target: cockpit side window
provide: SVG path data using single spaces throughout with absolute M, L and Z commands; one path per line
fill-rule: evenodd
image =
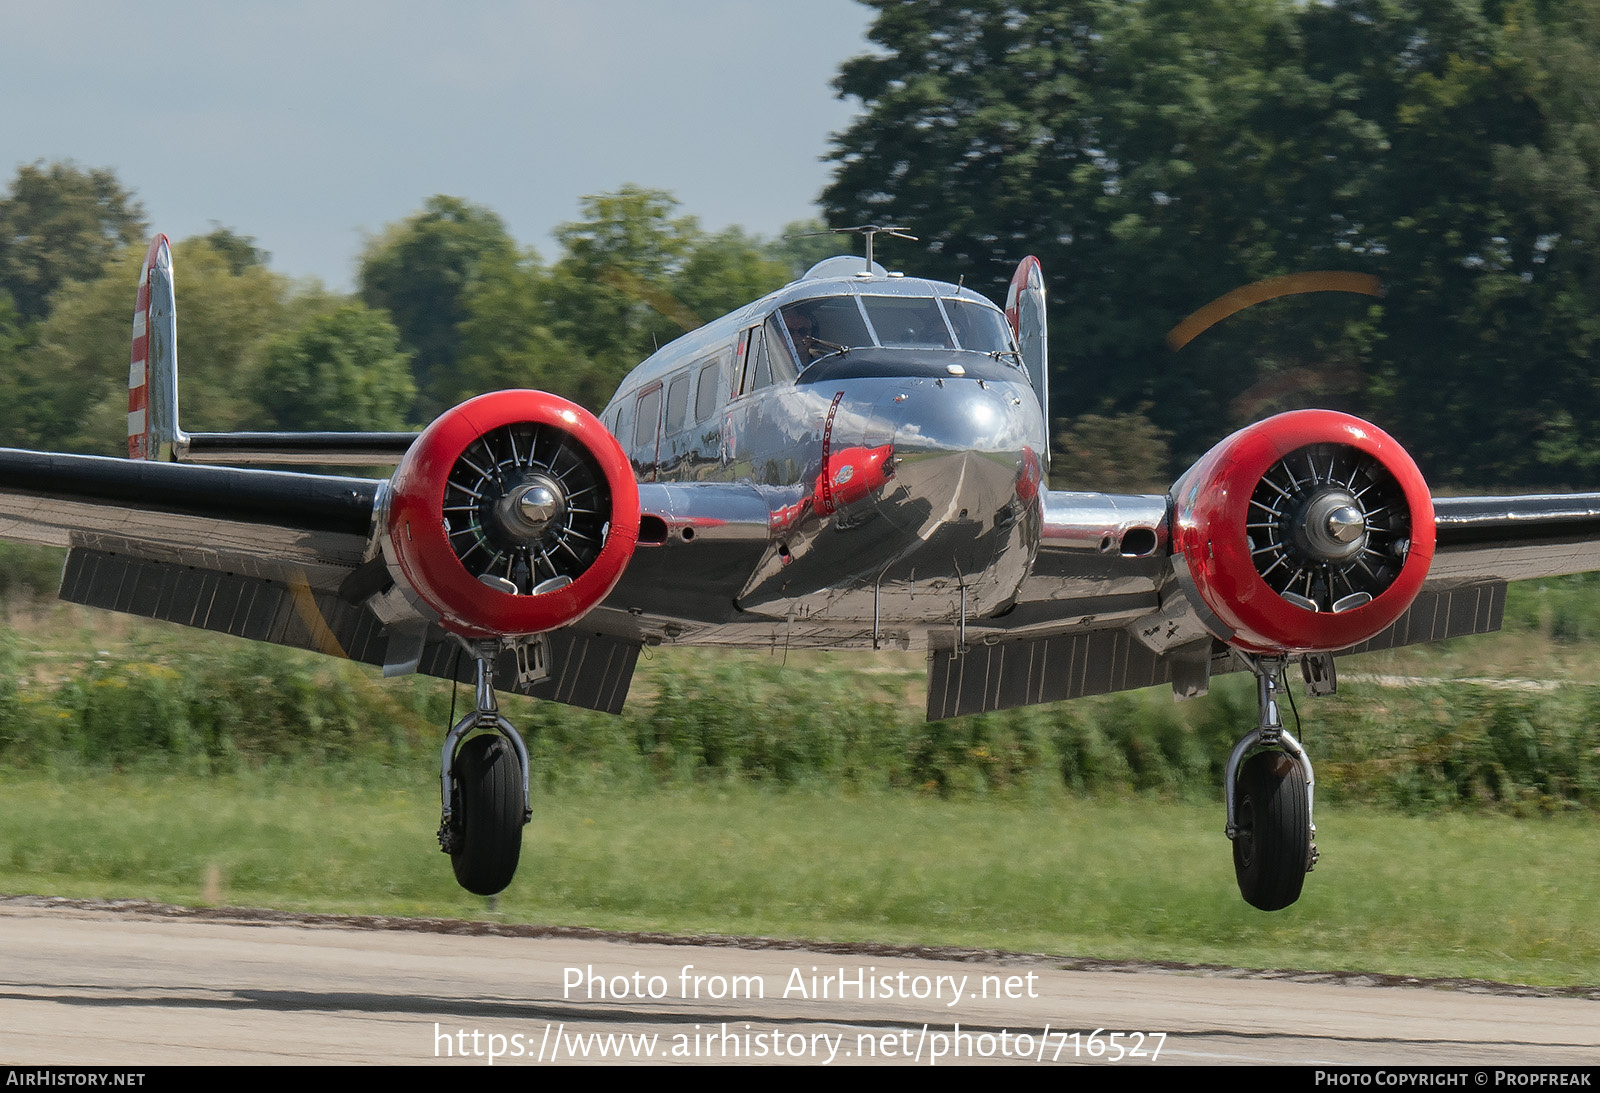
M 758 330 L 752 334 L 752 345 L 751 354 L 754 359 L 754 363 L 751 380 L 747 388 L 748 391 L 758 390 L 771 384 L 772 380 L 770 354 L 768 339 L 762 330 Z
M 946 298 L 941 301 L 950 320 L 961 348 L 990 353 L 1004 353 L 1012 351 L 1010 331 L 1002 312 L 967 300 Z
M 864 296 L 862 300 L 880 345 L 888 347 L 925 348 L 955 348 L 955 341 L 936 300 L 930 297 Z
M 849 294 L 803 301 L 783 307 L 779 313 L 801 370 L 818 359 L 845 350 L 873 345 L 873 340 L 864 322 L 855 296 Z
M 764 325 L 764 338 L 770 369 L 770 381 L 776 383 L 792 382 L 798 374 L 788 339 L 785 335 L 785 325 L 779 321 L 779 316 L 775 314 Z

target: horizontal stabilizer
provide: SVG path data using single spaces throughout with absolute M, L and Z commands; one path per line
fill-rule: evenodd
M 419 434 L 411 432 L 237 432 L 186 434 L 174 450 L 175 459 L 182 462 L 238 465 L 253 464 L 347 466 L 397 465 Z
M 342 466 L 377 466 L 398 464 L 418 433 L 303 432 L 185 433 L 179 425 L 175 290 L 170 243 L 165 235 L 157 235 L 150 244 L 142 269 L 136 298 L 129 379 L 128 450 L 130 459 L 235 465 L 254 464 Z

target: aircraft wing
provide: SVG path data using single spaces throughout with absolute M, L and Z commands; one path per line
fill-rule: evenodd
M 967 649 L 934 649 L 930 661 L 928 715 L 932 719 L 1171 683 L 1179 697 L 1204 693 L 1210 675 L 1244 668 L 1237 655 L 1206 626 L 1207 610 L 1176 577 L 1168 498 L 1157 495 L 1111 495 L 1051 491 L 1044 495 L 1044 529 L 1038 559 L 1024 585 L 1016 607 L 1002 618 L 970 628 Z M 1509 581 L 1600 570 L 1600 493 L 1561 495 L 1433 498 L 1437 544 L 1427 578 L 1408 609 L 1384 631 L 1341 652 L 1359 653 L 1499 630 Z
M 284 580 L 297 571 L 312 588 L 333 589 L 363 560 L 371 535 L 374 507 L 380 483 L 375 480 L 0 449 L 0 536 L 16 541 L 112 553 Z
M 388 483 L 364 478 L 0 449 L 0 539 L 68 549 L 59 596 L 64 600 L 371 663 L 392 672 L 413 671 L 470 682 L 473 668 L 458 642 L 401 597 L 377 542 L 377 522 Z M 611 712 L 620 711 L 641 644 L 730 621 L 733 599 L 767 545 L 767 501 L 750 485 L 708 484 L 640 484 L 643 536 L 623 579 L 599 609 L 548 636 L 553 678 L 519 682 L 509 654 L 496 675 L 499 688 Z M 678 552 L 693 543 L 688 563 Z
M 0 538 L 68 549 L 60 593 L 64 600 L 379 664 L 386 663 L 389 643 L 384 624 L 350 590 L 352 579 L 372 557 L 373 517 L 382 483 L 367 479 L 3 449 L 0 453 Z
M 68 548 L 62 599 L 384 665 L 466 679 L 453 639 L 397 606 L 375 536 L 375 518 L 386 484 L 371 479 L 10 450 L 0 452 L 0 538 Z M 1044 495 L 1041 546 L 1014 608 L 1002 618 L 971 623 L 967 650 L 934 647 L 929 715 L 945 716 L 1162 683 L 1197 693 L 1212 673 L 1238 667 L 1174 577 L 1166 497 L 1049 491 Z M 557 655 L 605 651 L 608 667 L 597 681 L 546 696 L 604 709 L 619 708 L 639 645 L 677 638 L 743 644 L 736 595 L 767 552 L 770 500 L 744 483 L 642 484 L 640 545 L 613 593 L 579 625 L 559 634 Z M 1437 547 L 1427 581 L 1410 609 L 1389 630 L 1349 650 L 1363 651 L 1498 629 L 1507 581 L 1600 569 L 1600 494 L 1434 499 Z M 1019 658 L 1050 667 L 1017 678 Z M 594 649 L 568 650 L 579 639 Z
M 1515 580 L 1600 570 L 1600 492 L 1563 495 L 1434 498 L 1438 542 L 1427 585 Z

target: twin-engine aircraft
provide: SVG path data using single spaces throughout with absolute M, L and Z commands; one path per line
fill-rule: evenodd
M 1408 453 L 1381 429 L 1345 414 L 1312 409 L 1274 416 L 1224 438 L 1161 497 L 1048 490 L 1046 290 L 1037 260 L 1020 263 L 1004 310 L 964 287 L 888 273 L 872 259 L 870 227 L 866 258 L 828 258 L 794 282 L 665 346 L 632 371 L 599 417 L 558 397 L 526 389 L 488 393 L 447 411 L 419 434 L 189 434 L 179 427 L 173 270 L 167 238 L 152 241 L 139 282 L 130 380 L 129 459 L 0 451 L 0 537 L 67 547 L 61 599 L 382 665 L 385 675 L 419 672 L 476 683 L 476 708 L 446 733 L 442 748 L 440 842 L 467 890 L 492 895 L 512 880 L 529 811 L 527 748 L 496 707 L 497 688 L 615 714 L 622 708 L 641 646 L 923 649 L 929 656 L 927 716 L 934 719 L 1167 683 L 1179 697 L 1203 694 L 1213 673 L 1245 670 L 1257 677 L 1258 722 L 1242 735 L 1226 763 L 1226 826 L 1243 898 L 1265 911 L 1293 904 L 1316 860 L 1312 762 L 1279 716 L 1288 665 L 1297 661 L 1311 693 L 1335 690 L 1334 656 L 1498 629 L 1507 581 L 1600 568 L 1600 495 L 1433 499 Z M 248 464 L 398 464 L 388 481 L 238 466 Z

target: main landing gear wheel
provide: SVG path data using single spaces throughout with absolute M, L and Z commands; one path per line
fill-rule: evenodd
M 1311 825 L 1306 781 L 1297 763 L 1285 753 L 1268 751 L 1255 753 L 1246 760 L 1236 789 L 1235 808 L 1236 835 L 1233 841 L 1233 856 L 1239 889 L 1246 902 L 1263 911 L 1277 911 L 1294 903 L 1300 897 L 1311 854 Z
M 521 767 L 516 751 L 504 737 L 490 733 L 471 738 L 461 748 L 455 759 L 450 857 L 458 883 L 468 891 L 485 896 L 498 894 L 511 883 L 519 862 L 526 808 Z
M 1224 797 L 1227 814 L 1225 833 L 1232 842 L 1238 886 L 1245 901 L 1263 911 L 1281 910 L 1299 899 L 1306 875 L 1318 860 L 1313 819 L 1314 776 L 1310 759 L 1295 737 L 1283 726 L 1277 699 L 1283 688 L 1284 657 L 1246 657 L 1246 662 L 1256 676 L 1258 691 L 1258 726 L 1235 743 L 1224 772 Z M 1324 657 L 1306 669 L 1307 684 L 1320 693 L 1333 693 L 1332 657 Z
M 484 642 L 469 646 L 475 661 L 476 708 L 449 730 L 441 750 L 441 819 L 439 841 L 441 849 L 450 855 L 456 879 L 468 892 L 491 897 L 509 886 L 519 863 L 523 828 L 530 820 L 529 760 L 526 746 L 513 726 L 499 714 L 493 686 L 496 643 Z

